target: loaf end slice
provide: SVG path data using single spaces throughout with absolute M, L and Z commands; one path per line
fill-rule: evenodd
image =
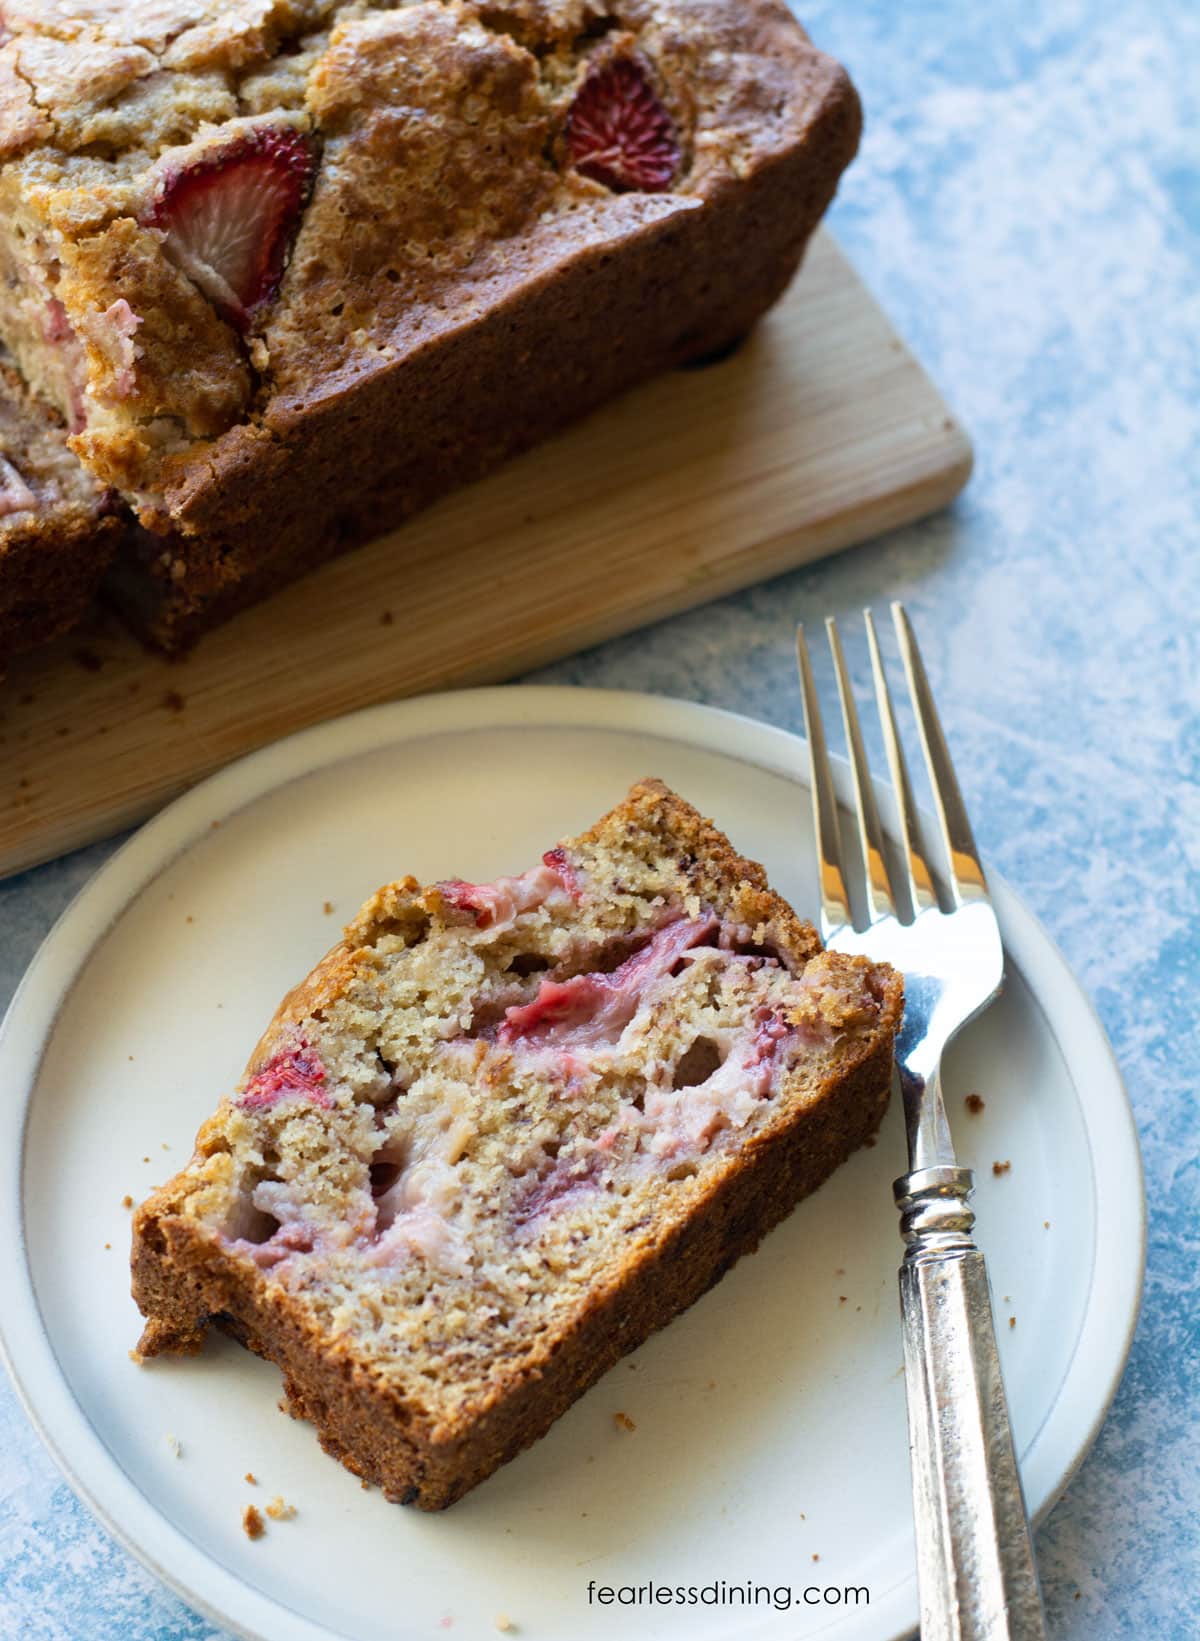
M 73 628 L 89 609 L 124 528 L 107 492 L 83 469 L 68 447 L 66 430 L 54 413 L 28 390 L 0 348 L 0 678 L 11 659 Z
M 887 966 L 822 950 L 816 936 L 713 825 L 659 782 L 646 781 L 589 831 L 550 850 L 531 871 L 487 885 L 402 879 L 373 895 L 330 953 L 285 1000 L 255 1051 L 239 1088 L 201 1129 L 192 1161 L 135 1214 L 132 1291 L 147 1320 L 139 1353 L 196 1350 L 214 1322 L 281 1367 L 291 1410 L 315 1423 L 322 1446 L 393 1499 L 434 1510 L 449 1504 L 538 1437 L 608 1367 L 695 1300 L 876 1130 L 886 1105 L 903 985 Z

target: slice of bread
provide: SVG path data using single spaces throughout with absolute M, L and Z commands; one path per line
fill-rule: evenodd
M 712 825 L 658 781 L 646 781 L 588 832 L 549 851 L 533 870 L 488 885 L 403 879 L 372 896 L 338 944 L 282 1005 L 254 1054 L 241 1087 L 201 1129 L 192 1162 L 136 1212 L 132 1288 L 147 1321 L 139 1353 L 195 1350 L 212 1322 L 281 1366 L 291 1409 L 315 1422 L 323 1447 L 392 1498 L 434 1510 L 452 1502 L 536 1438 L 613 1363 L 695 1300 L 876 1130 L 887 1101 L 902 982 L 887 966 L 823 951 L 816 936 Z

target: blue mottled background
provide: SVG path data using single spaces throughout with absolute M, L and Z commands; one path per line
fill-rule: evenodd
M 799 727 L 789 655 L 792 621 L 902 595 L 914 612 L 985 849 L 1048 925 L 1096 1000 L 1128 1080 L 1143 1139 L 1151 1220 L 1145 1306 L 1126 1377 L 1096 1448 L 1038 1538 L 1054 1636 L 1092 1640 L 1200 1636 L 1200 1466 L 1197 1461 L 1200 1144 L 1195 970 L 1200 952 L 1200 572 L 1200 3 L 1184 0 L 1009 0 L 983 8 L 930 0 L 814 0 L 802 8 L 814 36 L 849 64 L 868 107 L 868 138 L 834 211 L 836 233 L 974 435 L 979 466 L 954 513 L 546 669 L 539 680 L 646 689 L 715 703 Z M 0 1387 L 0 1635 L 27 1641 L 179 1641 L 216 1635 L 110 1542 L 58 1476 L 5 1384 Z M 0 886 L 0 1002 L 6 1001 L 52 920 L 114 847 L 105 843 Z

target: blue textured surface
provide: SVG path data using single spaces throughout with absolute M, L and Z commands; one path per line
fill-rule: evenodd
M 1200 950 L 1200 573 L 1200 7 L 1188 0 L 1014 0 L 992 7 L 816 0 L 803 8 L 813 34 L 851 66 L 869 111 L 869 137 L 833 214 L 841 241 L 971 430 L 979 452 L 975 480 L 954 513 L 559 664 L 539 680 L 637 688 L 708 701 L 799 728 L 790 659 L 791 622 L 902 595 L 916 619 L 984 849 L 1048 925 L 1095 999 L 1127 1077 L 1142 1134 L 1151 1212 L 1148 1289 L 1130 1366 L 1099 1443 L 1038 1538 L 1054 1636 L 1091 1640 L 1200 1636 L 1200 1476 L 1193 1436 L 1198 1410 L 1200 1212 L 1196 963 Z M 28 1641 L 193 1641 L 216 1634 L 114 1546 L 57 1475 L 5 1383 L 0 1386 L 0 1635 Z M 0 1003 L 6 1001 L 52 920 L 114 847 L 106 843 L 0 886 Z

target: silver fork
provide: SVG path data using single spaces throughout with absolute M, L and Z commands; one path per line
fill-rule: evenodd
M 940 1061 L 953 1036 L 997 997 L 1003 978 L 1003 950 L 983 871 L 913 632 L 902 604 L 891 607 L 945 845 L 950 910 L 941 910 L 925 853 L 873 619 L 864 611 L 875 691 L 891 778 L 898 800 L 904 905 L 897 907 L 884 854 L 883 836 L 836 622 L 826 619 L 853 775 L 866 927 L 855 928 L 840 844 L 836 798 L 803 627 L 797 628 L 797 648 L 812 774 L 813 811 L 819 862 L 822 936 L 829 947 L 888 961 L 904 975 L 907 1002 L 895 1050 L 907 1127 L 909 1171 L 893 1185 L 906 1247 L 900 1279 L 922 1641 L 1033 1641 L 1046 1635 L 1045 1617 L 1001 1374 L 985 1263 L 971 1236 L 973 1173 L 957 1165 L 942 1095 Z

